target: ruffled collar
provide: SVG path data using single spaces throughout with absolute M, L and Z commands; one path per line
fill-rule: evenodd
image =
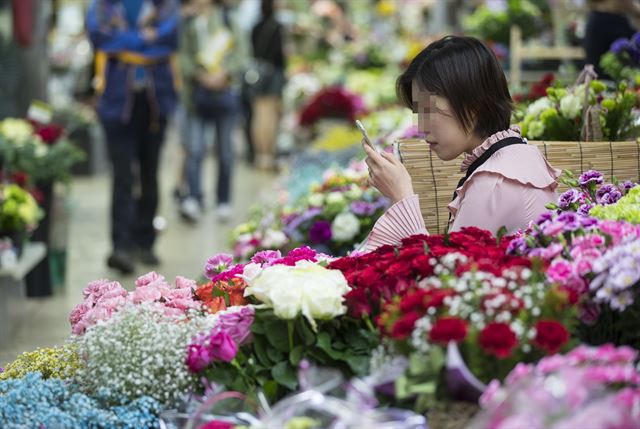
M 467 154 L 461 165 L 460 171 L 463 172 L 467 170 L 475 160 L 477 160 L 490 147 L 496 143 L 506 138 L 513 137 L 521 137 L 521 132 L 519 126 L 513 125 L 507 130 L 500 131 L 490 136 L 480 145 L 473 149 L 472 154 Z

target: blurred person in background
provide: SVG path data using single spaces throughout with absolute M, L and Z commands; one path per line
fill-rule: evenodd
M 179 63 L 183 80 L 182 101 L 186 115 L 186 134 L 185 138 L 186 160 L 185 166 L 188 186 L 188 195 L 182 202 L 180 212 L 187 221 L 196 222 L 200 219 L 203 207 L 202 172 L 202 162 L 206 153 L 206 125 L 212 123 L 215 127 L 215 144 L 218 158 L 217 201 L 217 214 L 220 221 L 227 221 L 231 214 L 231 184 L 234 160 L 234 151 L 232 135 L 240 105 L 238 89 L 244 59 L 242 38 L 233 21 L 231 5 L 223 0 L 191 0 L 198 13 L 185 19 L 180 38 Z
M 179 6 L 175 0 L 92 0 L 88 13 L 86 23 L 90 38 L 96 50 L 96 87 L 99 95 L 98 114 L 105 131 L 108 149 L 113 169 L 113 185 L 111 215 L 111 231 L 113 250 L 107 261 L 108 266 L 126 274 L 133 273 L 135 256 L 145 265 L 156 265 L 160 263 L 153 249 L 156 237 L 153 222 L 158 204 L 158 166 L 168 117 L 174 109 L 177 99 L 170 56 L 177 50 L 178 36 Z
M 587 5 L 589 9 L 584 43 L 587 64 L 593 64 L 598 74 L 607 77 L 599 67 L 601 57 L 608 52 L 613 42 L 621 38 L 631 38 L 638 28 L 640 21 L 640 2 L 636 0 L 588 0 Z
M 257 166 L 261 169 L 271 170 L 275 168 L 276 143 L 279 124 L 282 112 L 282 94 L 285 83 L 285 76 L 286 60 L 284 52 L 283 27 L 276 19 L 274 7 L 274 0 L 261 0 L 261 18 L 252 31 L 251 38 L 254 62 L 255 86 L 253 104 L 252 127 L 253 142 L 255 146 Z M 244 75 L 250 79 L 251 69 Z

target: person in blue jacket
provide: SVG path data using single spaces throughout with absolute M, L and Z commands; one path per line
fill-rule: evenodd
M 89 35 L 96 51 L 96 88 L 99 94 L 98 114 L 105 131 L 109 155 L 113 168 L 113 182 L 111 216 L 111 232 L 113 251 L 107 261 L 108 266 L 127 274 L 134 272 L 134 258 L 147 265 L 158 265 L 159 261 L 153 249 L 156 236 L 153 223 L 158 204 L 158 167 L 167 119 L 175 107 L 177 99 L 173 68 L 173 56 L 178 44 L 179 3 L 174 0 L 91 0 L 86 23 Z

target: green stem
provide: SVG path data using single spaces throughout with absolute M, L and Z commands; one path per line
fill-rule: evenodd
M 365 314 L 363 317 L 366 325 L 369 329 L 370 331 L 375 332 L 376 330 L 372 323 L 370 318 L 369 316 Z

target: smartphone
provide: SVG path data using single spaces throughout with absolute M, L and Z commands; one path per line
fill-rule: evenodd
M 368 145 L 374 150 L 379 153 L 379 151 L 374 145 L 371 141 L 366 130 L 361 122 L 362 121 L 356 120 L 355 123 L 361 132 L 366 144 Z

